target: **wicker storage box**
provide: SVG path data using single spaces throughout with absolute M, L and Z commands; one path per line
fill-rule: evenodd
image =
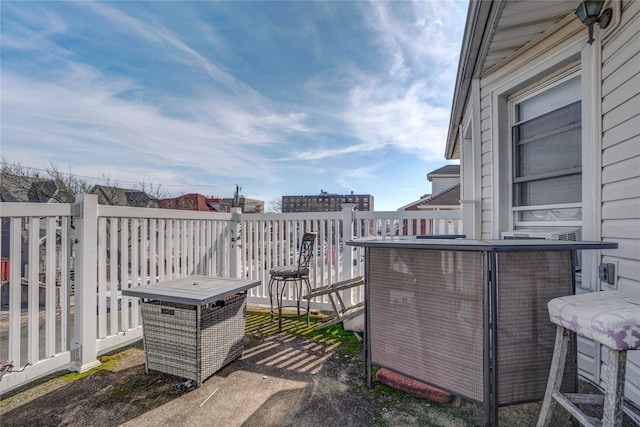
M 241 356 L 243 349 L 243 339 L 245 331 L 246 301 L 246 293 L 229 296 L 218 303 L 199 306 L 154 300 L 141 303 L 145 353 L 147 370 L 154 370 L 194 380 L 198 387 L 206 379 L 224 366 Z

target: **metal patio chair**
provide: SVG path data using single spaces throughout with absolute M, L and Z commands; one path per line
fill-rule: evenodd
M 268 287 L 271 310 L 271 322 L 277 314 L 278 321 L 278 330 L 280 331 L 282 327 L 283 308 L 290 307 L 297 307 L 296 315 L 290 317 L 297 317 L 301 316 L 301 309 L 300 305 L 302 297 L 303 283 L 306 285 L 306 293 L 311 292 L 311 285 L 309 279 L 309 266 L 317 234 L 313 232 L 305 232 L 301 241 L 297 264 L 293 265 L 273 267 L 269 272 L 270 278 Z M 291 285 L 294 285 L 294 293 L 296 305 L 283 306 L 283 300 L 287 292 L 291 290 Z M 310 300 L 307 300 L 306 314 L 307 318 L 307 325 L 309 325 L 310 307 Z M 276 306 L 274 309 L 274 297 L 276 301 Z

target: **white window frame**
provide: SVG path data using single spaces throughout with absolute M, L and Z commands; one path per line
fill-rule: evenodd
M 514 197 L 514 188 L 516 184 L 514 181 L 514 145 L 513 136 L 511 131 L 512 127 L 516 122 L 515 115 L 515 106 L 524 101 L 551 89 L 571 79 L 581 76 L 580 68 L 576 67 L 550 78 L 544 82 L 536 84 L 510 97 L 508 101 L 509 121 L 508 153 L 509 165 L 509 185 L 508 200 L 510 223 L 513 227 L 582 227 L 583 222 L 582 218 L 583 210 L 584 197 L 581 198 L 582 202 L 559 204 L 552 204 L 529 206 L 514 206 L 515 202 Z M 551 220 L 547 221 L 527 221 L 519 219 L 519 213 L 525 211 L 547 210 L 560 209 L 578 208 L 582 211 L 580 220 L 555 221 Z M 584 174 L 584 168 L 582 168 L 581 175 Z M 581 140 L 581 146 L 585 143 Z

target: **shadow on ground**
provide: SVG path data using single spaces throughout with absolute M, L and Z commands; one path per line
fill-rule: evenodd
M 451 404 L 443 405 L 417 398 L 376 383 L 373 388 L 366 387 L 364 378 L 362 345 L 353 335 L 336 326 L 317 333 L 304 322 L 288 320 L 280 333 L 264 313 L 248 313 L 245 349 L 241 358 L 222 369 L 197 388 L 176 387 L 183 384 L 182 378 L 156 372 L 145 373 L 143 348 L 141 343 L 103 357 L 101 366 L 85 374 L 70 373 L 60 374 L 4 397 L 0 402 L 0 422 L 3 427 L 31 425 L 105 426 L 128 425 L 132 426 L 189 425 L 265 427 L 272 426 L 439 426 L 446 427 L 479 426 L 483 424 L 483 409 L 477 404 L 456 400 Z M 535 426 L 540 404 L 529 404 L 500 408 L 500 425 L 507 426 Z M 558 410 L 553 426 L 571 425 L 568 418 Z

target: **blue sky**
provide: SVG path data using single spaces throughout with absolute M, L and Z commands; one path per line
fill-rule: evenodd
M 52 162 L 62 171 L 95 178 L 106 176 L 127 188 L 143 180 L 160 186 L 171 195 L 195 192 L 216 197 L 231 197 L 237 183 L 245 196 L 270 201 L 285 195 L 353 192 L 373 194 L 376 210 L 394 210 L 431 191 L 425 175 L 449 162 L 444 159 L 445 142 L 467 5 L 467 1 L 397 1 L 391 2 L 319 1 L 272 2 L 146 1 L 135 2 L 1 1 L 1 154 L 7 161 L 46 170 Z

